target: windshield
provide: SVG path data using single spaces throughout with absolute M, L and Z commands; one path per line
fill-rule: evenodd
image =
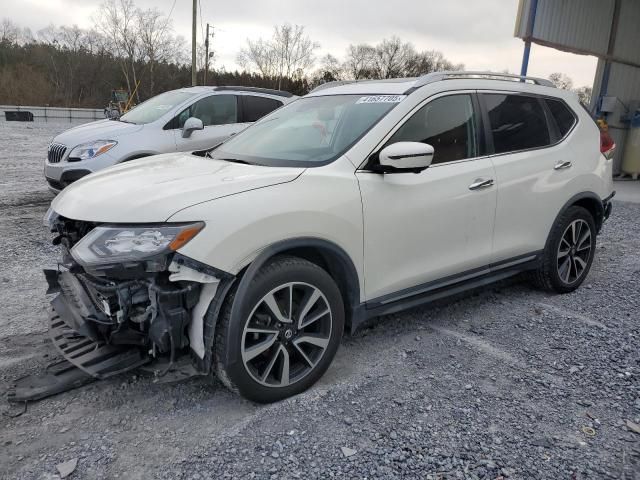
M 196 94 L 182 91 L 169 91 L 156 96 L 142 103 L 120 117 L 121 121 L 137 124 L 145 124 L 150 123 L 158 119 L 166 113 L 182 103 L 189 98 Z
M 287 105 L 260 120 L 251 127 L 221 145 L 210 154 L 212 158 L 274 166 L 317 166 L 334 160 L 348 149 L 399 102 L 405 97 L 401 95 L 339 95 L 302 98 Z

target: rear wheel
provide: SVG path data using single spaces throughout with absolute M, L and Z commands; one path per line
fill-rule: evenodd
M 546 290 L 561 293 L 571 292 L 580 286 L 588 274 L 595 255 L 596 237 L 596 227 L 593 217 L 589 211 L 582 207 L 572 205 L 558 219 L 553 228 L 543 254 L 543 259 L 541 265 L 533 274 L 533 279 L 537 286 Z
M 232 294 L 223 308 L 216 336 L 214 361 L 216 374 L 227 386 L 249 399 L 265 403 L 279 400 L 304 391 L 316 382 L 328 368 L 338 348 L 344 325 L 344 309 L 341 295 L 335 283 L 325 270 L 310 262 L 295 257 L 280 257 L 259 270 L 251 282 L 243 304 L 236 309 L 238 318 L 233 318 L 232 311 L 236 297 Z M 234 328 L 233 322 L 239 322 Z

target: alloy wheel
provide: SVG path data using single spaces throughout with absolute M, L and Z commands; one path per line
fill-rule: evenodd
M 245 323 L 242 338 L 241 355 L 244 366 L 253 379 L 263 385 L 271 387 L 286 387 L 299 381 L 311 372 L 322 358 L 330 342 L 332 326 L 332 312 L 326 297 L 317 287 L 304 282 L 291 282 L 278 286 L 269 292 L 256 304 Z
M 569 224 L 562 235 L 558 249 L 557 256 L 557 266 L 559 278 L 566 284 L 570 285 L 578 281 L 585 272 L 589 264 L 592 247 L 592 233 L 589 225 L 584 219 L 576 219 Z

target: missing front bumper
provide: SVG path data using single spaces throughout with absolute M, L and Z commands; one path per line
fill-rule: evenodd
M 102 379 L 134 369 L 149 362 L 151 358 L 141 348 L 137 347 L 110 345 L 100 341 L 96 341 L 82 335 L 72 328 L 54 309 L 49 318 L 49 335 L 55 347 L 63 356 L 66 360 L 94 378 Z

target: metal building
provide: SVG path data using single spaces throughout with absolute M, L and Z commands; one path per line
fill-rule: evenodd
M 525 44 L 522 67 L 523 74 L 526 74 L 531 43 L 549 47 L 572 53 L 596 56 L 598 60 L 590 109 L 594 115 L 603 116 L 609 124 L 610 131 L 617 145 L 614 167 L 614 172 L 619 173 L 624 154 L 632 116 L 640 107 L 640 0 L 520 0 L 514 35 L 524 40 Z

